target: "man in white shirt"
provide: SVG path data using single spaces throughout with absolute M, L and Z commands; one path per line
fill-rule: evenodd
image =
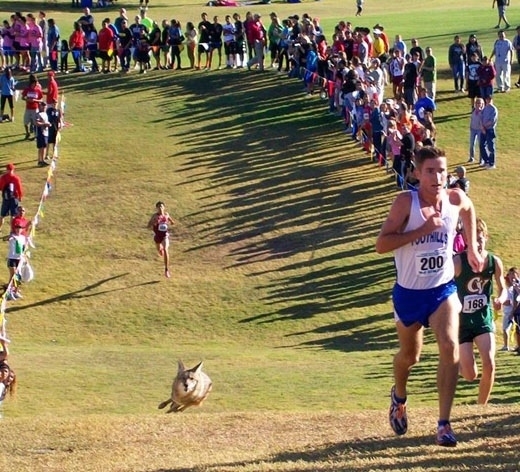
M 498 38 L 495 42 L 492 52 L 489 59 L 495 58 L 496 79 L 497 89 L 498 92 L 508 92 L 511 87 L 511 69 L 513 58 L 513 46 L 510 40 L 506 38 L 505 32 L 501 29 L 498 33 Z

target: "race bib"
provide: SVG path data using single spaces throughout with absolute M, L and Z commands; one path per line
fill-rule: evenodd
M 446 251 L 443 249 L 434 251 L 418 253 L 415 259 L 415 264 L 416 272 L 418 277 L 427 277 L 435 275 L 442 271 L 445 264 L 447 258 Z
M 158 226 L 158 230 L 162 232 L 164 232 L 168 231 L 168 225 L 165 223 L 160 223 Z
M 474 313 L 478 311 L 487 306 L 487 296 L 483 294 L 479 294 L 475 295 L 468 295 L 464 296 L 462 312 L 469 314 Z

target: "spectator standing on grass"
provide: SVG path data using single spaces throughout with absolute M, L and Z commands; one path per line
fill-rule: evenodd
M 78 18 L 77 22 L 80 26 L 83 32 L 86 34 L 88 30 L 89 26 L 94 26 L 94 18 L 90 12 L 90 8 L 87 7 L 83 9 L 83 15 Z
M 519 66 L 519 70 L 520 71 L 520 29 L 520 25 L 516 27 L 516 34 L 514 38 L 512 43 L 513 47 L 516 52 L 517 61 Z M 519 73 L 519 76 L 517 82 L 515 83 L 515 87 L 520 88 L 520 72 Z
M 412 57 L 408 54 L 405 58 L 406 59 L 406 63 L 404 67 L 403 80 L 403 97 L 406 103 L 409 107 L 413 107 L 416 100 L 416 87 L 418 76 L 418 71 L 417 66 Z M 417 57 L 417 53 L 415 53 L 415 57 Z
M 55 72 L 50 70 L 47 74 L 48 78 L 47 85 L 46 97 L 47 103 L 58 103 L 59 93 L 59 88 L 57 82 L 55 78 Z
M 10 113 L 8 121 L 14 122 L 14 99 L 16 88 L 16 83 L 17 83 L 12 74 L 12 71 L 10 67 L 6 67 L 3 74 L 0 77 L 0 122 L 2 122 L 4 114 L 5 107 L 6 101 L 9 107 Z
M 404 74 L 405 60 L 400 49 L 394 48 L 392 55 L 392 57 L 389 62 L 388 67 L 390 78 L 392 85 L 393 97 L 395 98 L 398 96 L 402 95 L 403 89 L 403 78 Z
M 57 106 L 57 102 L 55 101 L 48 102 L 48 107 L 46 111 L 48 117 L 49 125 L 48 143 L 47 152 L 44 160 L 46 160 L 58 158 L 58 153 L 59 133 L 62 127 L 62 116 L 61 112 Z M 50 153 L 50 148 L 52 144 L 52 153 Z
M 0 213 L 0 229 L 3 227 L 4 219 L 8 216 L 15 217 L 17 213 L 19 205 L 23 196 L 23 191 L 21 179 L 15 172 L 15 167 L 13 163 L 8 163 L 6 167 L 6 172 L 0 176 L 0 190 L 2 193 L 2 201 Z
M 75 22 L 73 26 L 73 31 L 69 39 L 69 46 L 76 68 L 75 66 L 74 72 L 82 72 L 81 59 L 85 46 L 85 33 L 82 28 L 79 22 Z
M 225 22 L 223 26 L 224 51 L 226 59 L 226 68 L 236 68 L 236 54 L 237 52 L 235 39 L 236 29 L 234 24 L 231 20 L 231 16 L 226 14 L 225 18 Z
M 9 281 L 11 282 L 16 273 L 17 268 L 24 253 L 27 243 L 27 237 L 23 234 L 21 225 L 17 225 L 13 227 L 14 231 L 9 237 L 8 240 L 7 265 L 9 273 Z M 16 284 L 13 284 L 11 289 L 10 296 L 15 300 L 22 298 L 22 296 Z
M 448 59 L 451 70 L 454 83 L 454 88 L 455 92 L 464 92 L 465 67 L 466 59 L 466 53 L 465 46 L 461 43 L 460 36 L 456 35 L 453 42 L 450 46 L 448 52 Z
M 125 8 L 121 8 L 119 12 L 119 16 L 114 20 L 114 25 L 118 33 L 119 32 L 120 32 L 122 28 L 122 24 L 124 20 L 128 22 L 128 18 L 127 13 Z
M 515 304 L 519 302 L 519 297 L 516 291 L 516 286 L 518 286 L 519 280 L 519 275 L 517 267 L 511 267 L 505 277 L 505 280 L 507 292 L 507 299 L 504 303 L 502 309 L 502 325 L 503 345 L 500 351 L 511 351 L 510 342 L 510 334 L 513 327 L 513 312 Z
M 37 163 L 38 167 L 43 167 L 50 164 L 44 159 L 47 157 L 48 140 L 50 123 L 46 111 L 46 103 L 41 100 L 38 104 L 39 109 L 37 114 L 35 123 L 36 125 L 36 143 L 38 159 Z
M 204 53 L 205 56 L 205 64 L 203 69 L 207 69 L 209 64 L 209 48 L 211 23 L 208 20 L 208 15 L 204 11 L 201 15 L 201 21 L 198 25 L 199 37 L 198 52 L 197 69 L 201 69 L 201 58 Z
M 482 64 L 477 70 L 478 79 L 478 83 L 480 90 L 480 97 L 484 99 L 488 97 L 493 95 L 493 85 L 496 75 L 495 67 L 489 60 L 487 56 L 482 57 Z
M 29 85 L 22 92 L 21 96 L 26 104 L 24 116 L 25 140 L 29 139 L 31 134 L 34 130 L 37 112 L 38 114 L 38 103 L 42 100 L 43 96 L 42 88 L 38 81 L 37 77 L 33 74 L 30 74 L 29 79 Z
M 460 189 L 446 189 L 447 177 L 447 160 L 443 151 L 435 147 L 427 146 L 415 153 L 416 173 L 420 183 L 418 190 L 399 193 L 392 205 L 376 241 L 376 251 L 380 254 L 394 252 L 397 280 L 393 290 L 394 315 L 400 348 L 393 361 L 395 383 L 391 390 L 391 402 L 389 414 L 390 425 L 397 435 L 405 435 L 408 429 L 407 412 L 407 385 L 412 368 L 419 360 L 423 346 L 424 328 L 431 327 L 436 337 L 439 355 L 437 374 L 437 386 L 439 406 L 436 441 L 439 446 L 452 447 L 458 443 L 449 422 L 459 373 L 459 359 L 458 336 L 460 304 L 454 279 L 453 242 L 458 218 L 462 219 L 468 243 L 468 260 L 472 269 L 481 272 L 483 264 L 477 246 L 475 212 L 472 202 Z
M 126 73 L 129 71 L 131 60 L 131 49 L 133 41 L 132 33 L 128 27 L 128 20 L 124 19 L 121 23 L 121 27 L 118 33 L 118 54 L 121 66 L 122 73 Z
M 246 41 L 244 25 L 239 14 L 234 12 L 233 16 L 235 29 L 236 31 L 235 35 L 236 41 L 236 46 L 238 54 L 238 62 L 237 67 L 242 68 L 244 65 L 244 58 L 246 50 Z
M 422 77 L 424 87 L 428 96 L 435 101 L 436 95 L 436 86 L 437 74 L 436 59 L 433 55 L 432 47 L 425 47 L 425 58 L 421 66 L 420 72 Z
M 36 22 L 36 18 L 30 12 L 27 16 L 27 22 L 29 39 L 30 47 L 30 72 L 39 72 L 43 71 L 43 65 L 42 52 L 43 44 L 45 37 L 41 28 Z
M 510 40 L 506 38 L 505 32 L 501 29 L 498 33 L 498 39 L 495 41 L 493 49 L 489 59 L 491 60 L 495 58 L 496 79 L 497 91 L 500 92 L 509 92 L 511 87 L 511 69 L 513 61 L 513 46 Z
M 213 21 L 210 28 L 210 44 L 209 61 L 208 70 L 211 70 L 214 52 L 217 51 L 218 57 L 218 64 L 217 69 L 221 69 L 222 65 L 222 42 L 223 26 L 219 22 L 218 16 L 214 16 Z
M 59 29 L 55 23 L 55 20 L 51 18 L 48 21 L 47 39 L 46 37 L 48 52 L 49 50 L 49 63 L 51 70 L 58 72 L 58 55 L 60 40 L 60 33 Z
M 502 21 L 504 22 L 506 28 L 507 28 L 511 27 L 507 20 L 506 15 L 506 9 L 508 5 L 509 7 L 510 1 L 511 0 L 493 0 L 492 7 L 493 8 L 495 7 L 495 3 L 496 3 L 498 14 L 498 22 L 496 26 L 495 25 L 495 29 L 499 29 Z
M 482 364 L 482 372 L 480 380 L 477 403 L 483 405 L 487 404 L 493 387 L 495 375 L 495 355 L 496 347 L 493 309 L 499 311 L 507 298 L 507 291 L 504 279 L 504 270 L 502 261 L 499 257 L 487 251 L 486 246 L 489 237 L 486 223 L 478 217 L 477 222 L 477 240 L 478 252 L 485 262 L 482 271 L 474 272 L 468 260 L 467 252 L 463 252 L 454 257 L 455 281 L 457 285 L 457 291 L 462 308 L 460 315 L 459 342 L 460 346 L 460 374 L 467 380 L 471 381 L 477 379 L 478 371 L 474 354 L 474 344 L 478 349 Z M 493 298 L 493 278 L 497 288 L 497 296 Z
M 101 69 L 103 73 L 109 73 L 111 60 L 114 53 L 114 42 L 115 36 L 113 30 L 109 26 L 111 21 L 107 18 L 102 21 L 102 27 L 99 32 L 98 37 L 99 52 L 99 56 L 101 60 Z
M 394 40 L 393 47 L 394 50 L 397 49 L 401 52 L 401 56 L 404 57 L 407 53 L 407 47 L 406 43 L 402 40 L 402 35 L 396 35 Z
M 19 225 L 22 229 L 21 234 L 28 237 L 30 236 L 31 229 L 32 223 L 30 219 L 26 218 L 26 210 L 22 205 L 18 205 L 16 216 L 13 217 L 11 221 L 11 234 L 15 234 L 15 227 Z M 6 240 L 9 238 L 7 236 Z
M 471 100 L 471 104 L 472 110 L 474 107 L 475 100 L 477 97 L 481 97 L 481 92 L 479 84 L 479 77 L 478 72 L 482 64 L 481 63 L 477 52 L 473 52 L 470 58 L 468 58 L 468 62 L 466 70 L 467 82 L 467 88 L 468 96 Z
M 484 99 L 479 97 L 475 99 L 474 107 L 471 115 L 470 122 L 470 129 L 469 152 L 469 157 L 468 162 L 474 162 L 475 158 L 475 144 L 477 144 L 479 150 L 480 148 L 480 136 L 482 128 L 482 111 L 484 107 Z
M 482 125 L 480 137 L 480 146 L 481 160 L 480 165 L 488 169 L 496 169 L 496 130 L 498 119 L 498 110 L 493 103 L 493 96 L 485 97 L 485 105 L 482 111 L 481 118 Z
M 196 28 L 192 22 L 186 22 L 186 29 L 185 33 L 186 39 L 186 46 L 188 59 L 190 62 L 190 69 L 195 69 L 195 56 L 197 48 L 198 42 L 198 34 Z
M 249 71 L 253 65 L 258 65 L 258 71 L 264 71 L 264 52 L 266 39 L 265 34 L 265 29 L 261 21 L 261 15 L 256 13 L 253 17 L 254 21 L 250 26 L 250 32 L 252 41 L 254 46 L 255 56 L 250 59 L 247 64 Z

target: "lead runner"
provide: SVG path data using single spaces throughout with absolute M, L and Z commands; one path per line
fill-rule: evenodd
M 415 155 L 416 175 L 420 182 L 419 191 L 403 191 L 394 200 L 376 242 L 376 251 L 381 254 L 393 251 L 397 273 L 397 280 L 393 290 L 394 315 L 399 343 L 399 349 L 393 360 L 395 383 L 391 390 L 391 404 L 389 414 L 390 425 L 396 434 L 402 435 L 407 432 L 408 423 L 406 410 L 407 392 L 407 382 L 412 368 L 419 360 L 422 348 L 424 328 L 431 327 L 435 335 L 439 353 L 437 380 L 439 411 L 436 440 L 438 446 L 455 447 L 457 442 L 450 423 L 451 411 L 459 372 L 459 356 L 458 337 L 460 304 L 454 279 L 453 242 L 458 218 L 462 220 L 468 246 L 467 252 L 470 265 L 476 271 L 480 271 L 483 265 L 476 241 L 476 224 L 475 211 L 471 200 L 459 189 L 447 189 L 447 159 L 444 152 L 437 147 L 425 146 Z

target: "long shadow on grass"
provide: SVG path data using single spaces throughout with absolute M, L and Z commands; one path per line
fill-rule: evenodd
M 359 439 L 354 438 L 341 442 L 309 446 L 300 450 L 281 452 L 272 456 L 250 460 L 206 465 L 202 467 L 159 469 L 155 472 L 222 471 L 242 470 L 257 464 L 261 470 L 268 470 L 269 466 L 274 470 L 281 470 L 286 466 L 290 468 L 299 463 L 302 470 L 317 470 L 329 472 L 346 471 L 367 472 L 377 470 L 393 471 L 412 470 L 434 471 L 445 470 L 461 470 L 514 471 L 518 470 L 517 444 L 518 440 L 517 426 L 520 419 L 520 415 L 516 413 L 510 414 L 490 412 L 479 415 L 467 415 L 457 420 L 464 423 L 465 429 L 456 431 L 460 446 L 452 450 L 434 446 L 433 435 L 421 436 L 386 437 L 382 436 L 366 437 Z M 483 448 L 482 444 L 493 444 L 491 451 Z M 345 436 L 352 436 L 349 432 L 349 426 L 345 424 Z
M 327 104 L 316 97 L 309 98 L 303 94 L 301 82 L 269 72 L 263 74 L 238 70 L 204 73 L 190 72 L 138 75 L 79 78 L 70 86 L 95 95 L 101 88 L 141 100 L 139 91 L 152 90 L 163 112 L 156 119 L 157 126 L 167 126 L 173 135 L 187 145 L 170 156 L 179 162 L 186 186 L 198 189 L 199 211 L 184 216 L 202 242 L 189 250 L 202 257 L 216 249 L 227 256 L 228 268 L 241 267 L 246 276 L 259 278 L 258 289 L 268 310 L 243 322 L 268 322 L 307 319 L 339 311 L 348 311 L 346 318 L 357 319 L 357 309 L 382 305 L 389 299 L 388 282 L 393 276 L 393 266 L 389 257 L 379 258 L 374 255 L 374 240 L 393 191 L 391 181 L 342 130 L 341 122 L 327 114 Z M 376 329 L 378 337 L 384 334 L 380 323 L 365 322 L 365 328 Z M 175 97 L 182 97 L 189 104 L 180 108 Z M 178 127 L 179 121 L 189 125 Z
M 382 171 L 376 169 L 356 144 L 340 131 L 341 125 L 325 114 L 326 106 L 316 98 L 310 99 L 299 92 L 300 83 L 268 74 L 260 75 L 240 73 L 210 78 L 211 87 L 220 93 L 200 92 L 209 79 L 197 75 L 185 84 L 187 92 L 194 97 L 185 113 L 175 116 L 176 120 L 192 120 L 193 126 L 182 138 L 194 142 L 197 146 L 175 155 L 185 157 L 183 169 L 187 185 L 203 180 L 206 184 L 200 193 L 200 211 L 187 216 L 196 221 L 193 226 L 205 241 L 190 251 L 201 251 L 215 247 L 226 248 L 230 260 L 229 267 L 248 266 L 248 276 L 267 275 L 270 282 L 257 285 L 269 310 L 242 322 L 270 322 L 310 318 L 333 312 L 349 310 L 354 320 L 356 309 L 379 305 L 389 299 L 388 287 L 380 283 L 393 277 L 393 268 L 390 258 L 374 258 L 374 240 L 381 223 L 381 214 L 388 206 L 393 188 Z M 378 338 L 384 339 L 384 329 L 379 322 L 352 321 L 375 329 Z M 208 196 L 216 203 L 204 203 Z M 368 328 L 365 337 L 373 337 Z M 341 329 L 337 324 L 328 329 Z M 382 178 L 373 178 L 376 171 Z
M 20 306 L 9 307 L 9 313 L 26 310 L 32 308 L 72 299 L 80 299 L 92 297 L 114 292 L 128 290 L 138 287 L 160 283 L 159 281 L 151 281 L 124 287 L 100 291 L 93 293 L 87 293 L 109 282 L 128 275 L 128 273 L 124 273 L 101 280 L 95 283 L 75 291 L 54 297 L 31 304 Z

